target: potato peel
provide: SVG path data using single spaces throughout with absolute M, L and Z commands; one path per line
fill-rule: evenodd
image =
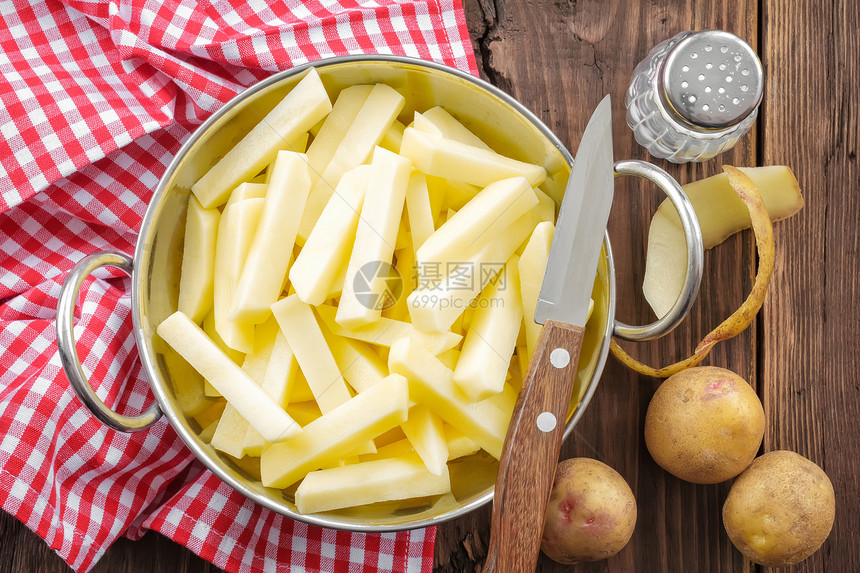
M 751 179 L 736 167 L 724 166 L 723 170 L 727 173 L 730 184 L 749 210 L 759 258 L 759 265 L 755 281 L 750 293 L 742 305 L 730 316 L 703 338 L 696 348 L 692 356 L 668 366 L 657 368 L 645 364 L 630 356 L 613 338 L 610 348 L 615 357 L 630 368 L 639 373 L 656 378 L 665 378 L 683 370 L 699 365 L 718 342 L 735 337 L 748 327 L 762 306 L 773 271 L 775 255 L 775 247 L 771 220 L 760 193 Z

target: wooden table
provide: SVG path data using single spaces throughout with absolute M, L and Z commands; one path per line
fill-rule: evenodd
M 575 148 L 589 115 L 604 94 L 613 96 L 615 157 L 650 159 L 624 123 L 623 99 L 633 68 L 656 43 L 687 29 L 725 29 L 747 39 L 761 55 L 766 77 L 765 98 L 756 127 L 733 150 L 702 165 L 679 166 L 657 161 L 682 182 L 718 173 L 722 163 L 741 165 L 785 164 L 794 168 L 807 204 L 797 216 L 776 225 L 777 265 L 765 305 L 753 325 L 739 337 L 717 347 L 705 363 L 735 370 L 756 388 L 764 404 L 767 420 L 763 451 L 789 448 L 821 465 L 834 484 L 837 500 L 836 524 L 822 550 L 792 571 L 860 572 L 860 439 L 860 269 L 860 167 L 857 160 L 860 130 L 860 3 L 853 0 L 736 0 L 723 2 L 692 0 L 466 0 L 467 20 L 482 76 L 514 96 L 537 114 L 570 147 Z M 561 454 L 599 458 L 620 472 L 632 486 L 640 508 L 637 528 L 629 545 L 611 560 L 575 567 L 575 571 L 759 571 L 733 548 L 721 525 L 720 509 L 731 484 L 700 486 L 680 482 L 654 465 L 643 443 L 642 428 L 646 406 L 658 383 L 630 372 L 610 357 L 593 401 Z M 704 279 L 698 300 L 687 322 L 661 341 L 626 346 L 648 363 L 665 364 L 690 352 L 701 337 L 742 303 L 751 286 L 756 262 L 753 237 L 748 230 L 706 254 Z M 619 179 L 610 227 L 618 280 L 618 317 L 628 323 L 652 321 L 640 291 L 643 277 L 647 223 L 662 196 L 648 185 Z M 100 572 L 214 571 L 218 570 L 167 539 L 151 533 L 140 542 L 118 541 L 94 570 Z M 488 537 L 489 507 L 437 529 L 437 571 L 471 572 L 483 558 Z M 0 511 L 0 571 L 68 571 L 62 561 L 20 523 Z M 570 571 L 542 557 L 539 572 Z

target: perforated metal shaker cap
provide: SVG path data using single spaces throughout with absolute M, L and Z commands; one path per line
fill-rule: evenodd
M 682 39 L 668 53 L 660 69 L 658 91 L 663 104 L 683 121 L 694 127 L 710 130 L 730 128 L 742 121 L 756 109 L 762 99 L 763 87 L 763 70 L 759 59 L 751 47 L 739 37 L 724 31 L 709 30 L 694 33 Z

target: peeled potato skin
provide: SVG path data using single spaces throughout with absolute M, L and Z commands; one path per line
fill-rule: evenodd
M 794 565 L 807 558 L 820 548 L 830 533 L 835 517 L 835 497 L 831 482 L 822 469 L 806 458 L 790 451 L 774 451 L 759 457 L 734 483 L 723 507 L 723 522 L 732 544 L 749 559 L 763 566 L 782 567 Z
M 755 458 L 763 438 L 765 419 L 761 403 L 757 395 L 745 380 L 733 372 L 718 367 L 697 367 L 685 370 L 666 379 L 653 396 L 646 414 L 644 433 L 646 445 L 654 460 L 664 469 L 680 479 L 697 484 L 710 484 L 725 481 L 739 475 Z
M 620 474 L 607 465 L 597 460 L 585 458 L 576 458 L 561 461 L 558 465 L 546 513 L 541 549 L 548 557 L 560 563 L 568 564 L 605 559 L 619 552 L 628 542 L 633 533 L 637 517 L 636 502 L 630 487 Z

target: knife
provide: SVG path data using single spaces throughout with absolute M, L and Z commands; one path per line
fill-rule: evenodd
M 553 480 L 574 384 L 595 273 L 614 193 L 614 181 L 610 98 L 607 94 L 599 104 L 589 121 L 583 134 L 569 178 L 553 237 L 534 319 L 542 328 L 519 394 L 503 448 L 495 489 L 488 556 L 483 573 L 530 573 L 535 570 L 541 543 L 545 512 Z

